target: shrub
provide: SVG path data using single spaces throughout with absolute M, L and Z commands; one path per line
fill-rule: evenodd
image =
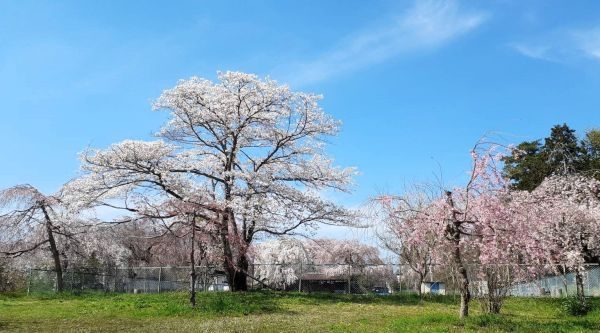
M 567 297 L 562 303 L 562 308 L 564 312 L 570 315 L 577 316 L 582 316 L 587 314 L 591 310 L 591 306 L 585 299 L 581 300 L 577 297 L 573 296 L 571 297 Z

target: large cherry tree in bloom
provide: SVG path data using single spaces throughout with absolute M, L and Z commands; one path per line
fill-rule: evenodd
M 181 81 L 173 88 L 165 91 L 154 104 L 154 110 L 170 112 L 170 118 L 158 133 L 156 141 L 126 141 L 115 144 L 104 150 L 88 150 L 82 156 L 83 176 L 70 185 L 84 201 L 125 209 L 135 215 L 153 218 L 168 224 L 169 219 L 181 220 L 183 214 L 188 221 L 200 221 L 208 227 L 200 228 L 202 232 L 209 232 L 219 239 L 224 267 L 233 290 L 247 290 L 248 246 L 261 234 L 278 236 L 292 234 L 316 227 L 319 222 L 337 225 L 351 224 L 352 213 L 322 198 L 318 193 L 325 188 L 349 191 L 354 168 L 336 168 L 323 151 L 325 138 L 337 134 L 339 122 L 324 113 L 318 104 L 320 96 L 294 91 L 269 79 L 261 80 L 254 75 L 235 72 L 218 73 L 219 83 L 195 77 Z

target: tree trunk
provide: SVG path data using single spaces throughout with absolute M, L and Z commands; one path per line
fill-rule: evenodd
M 227 280 L 229 287 L 231 291 L 236 291 L 235 286 L 235 277 L 237 272 L 235 265 L 235 261 L 233 257 L 233 252 L 231 248 L 231 244 L 229 241 L 229 219 L 227 212 L 222 215 L 220 230 L 221 241 L 223 248 L 223 266 L 225 270 L 227 276 Z
M 460 314 L 460 318 L 462 319 L 468 316 L 469 312 L 469 304 L 471 296 L 469 289 L 469 283 L 465 267 L 459 267 L 461 294 Z
M 192 223 L 191 247 L 190 252 L 190 261 L 191 265 L 190 270 L 190 303 L 193 309 L 196 305 L 196 278 L 197 276 L 195 266 L 196 262 L 195 261 L 195 234 L 196 230 L 195 225 L 195 219 Z
M 239 245 L 238 252 L 239 252 L 237 260 L 234 256 L 234 253 L 232 249 L 232 245 L 229 239 L 230 226 L 229 225 L 233 218 L 233 213 L 228 209 L 223 215 L 221 225 L 221 240 L 223 245 L 224 255 L 224 266 L 227 276 L 228 284 L 231 291 L 247 291 L 248 287 L 246 275 L 248 272 L 249 264 L 247 255 L 243 246 Z
M 64 290 L 63 272 L 60 257 L 60 253 L 57 247 L 53 232 L 51 220 L 45 206 L 42 206 L 41 209 L 44 215 L 46 222 L 46 228 L 49 244 L 53 259 L 56 276 L 56 281 L 57 283 L 56 288 L 57 292 L 63 292 Z
M 247 291 L 248 289 L 247 277 L 249 266 L 247 255 L 245 253 L 240 255 L 237 263 L 238 275 L 237 273 L 234 280 L 235 290 L 238 291 Z
M 247 277 L 249 266 L 248 258 L 246 254 L 241 254 L 238 260 L 234 260 L 231 258 L 225 258 L 224 263 L 225 268 L 227 276 L 229 286 L 231 291 L 247 291 L 248 289 Z
M 469 289 L 469 282 L 466 268 L 464 266 L 460 257 L 460 251 L 458 248 L 455 252 L 455 260 L 457 260 L 460 283 L 459 281 L 461 297 L 460 311 L 459 315 L 461 319 L 467 317 L 469 313 L 469 304 L 471 297 Z
M 583 304 L 585 302 L 584 287 L 583 271 L 579 268 L 578 267 L 575 275 L 576 281 L 577 297 L 579 301 L 579 302 Z
M 458 213 L 455 209 L 452 197 L 452 192 L 448 191 L 446 193 L 448 203 L 452 210 L 452 219 L 447 227 L 446 232 L 447 236 L 450 236 L 454 244 L 454 248 L 453 257 L 459 273 L 459 284 L 461 296 L 461 300 L 459 316 L 461 320 L 469 315 L 469 304 L 471 297 L 469 289 L 469 281 L 466 267 L 465 266 L 462 261 L 462 257 L 460 247 L 461 233 L 460 226 L 460 222 L 457 217 Z

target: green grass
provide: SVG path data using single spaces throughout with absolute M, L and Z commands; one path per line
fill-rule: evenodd
M 0 331 L 33 332 L 600 332 L 600 299 L 592 299 L 593 311 L 582 317 L 572 317 L 561 312 L 560 299 L 539 299 L 517 298 L 507 299 L 502 315 L 486 315 L 481 313 L 477 302 L 471 303 L 472 316 L 462 322 L 457 317 L 458 305 L 452 297 L 436 297 L 420 301 L 416 296 L 408 295 L 382 297 L 354 295 L 310 294 L 265 292 L 247 293 L 202 293 L 198 295 L 198 305 L 196 309 L 190 309 L 186 293 L 145 294 L 96 294 L 70 295 L 40 294 L 28 296 L 17 294 L 0 296 Z

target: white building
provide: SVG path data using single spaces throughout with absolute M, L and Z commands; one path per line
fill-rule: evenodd
M 421 285 L 421 293 L 426 294 L 431 294 L 444 295 L 446 294 L 445 289 L 445 285 L 443 282 L 431 281 L 426 281 L 428 282 L 423 282 Z

